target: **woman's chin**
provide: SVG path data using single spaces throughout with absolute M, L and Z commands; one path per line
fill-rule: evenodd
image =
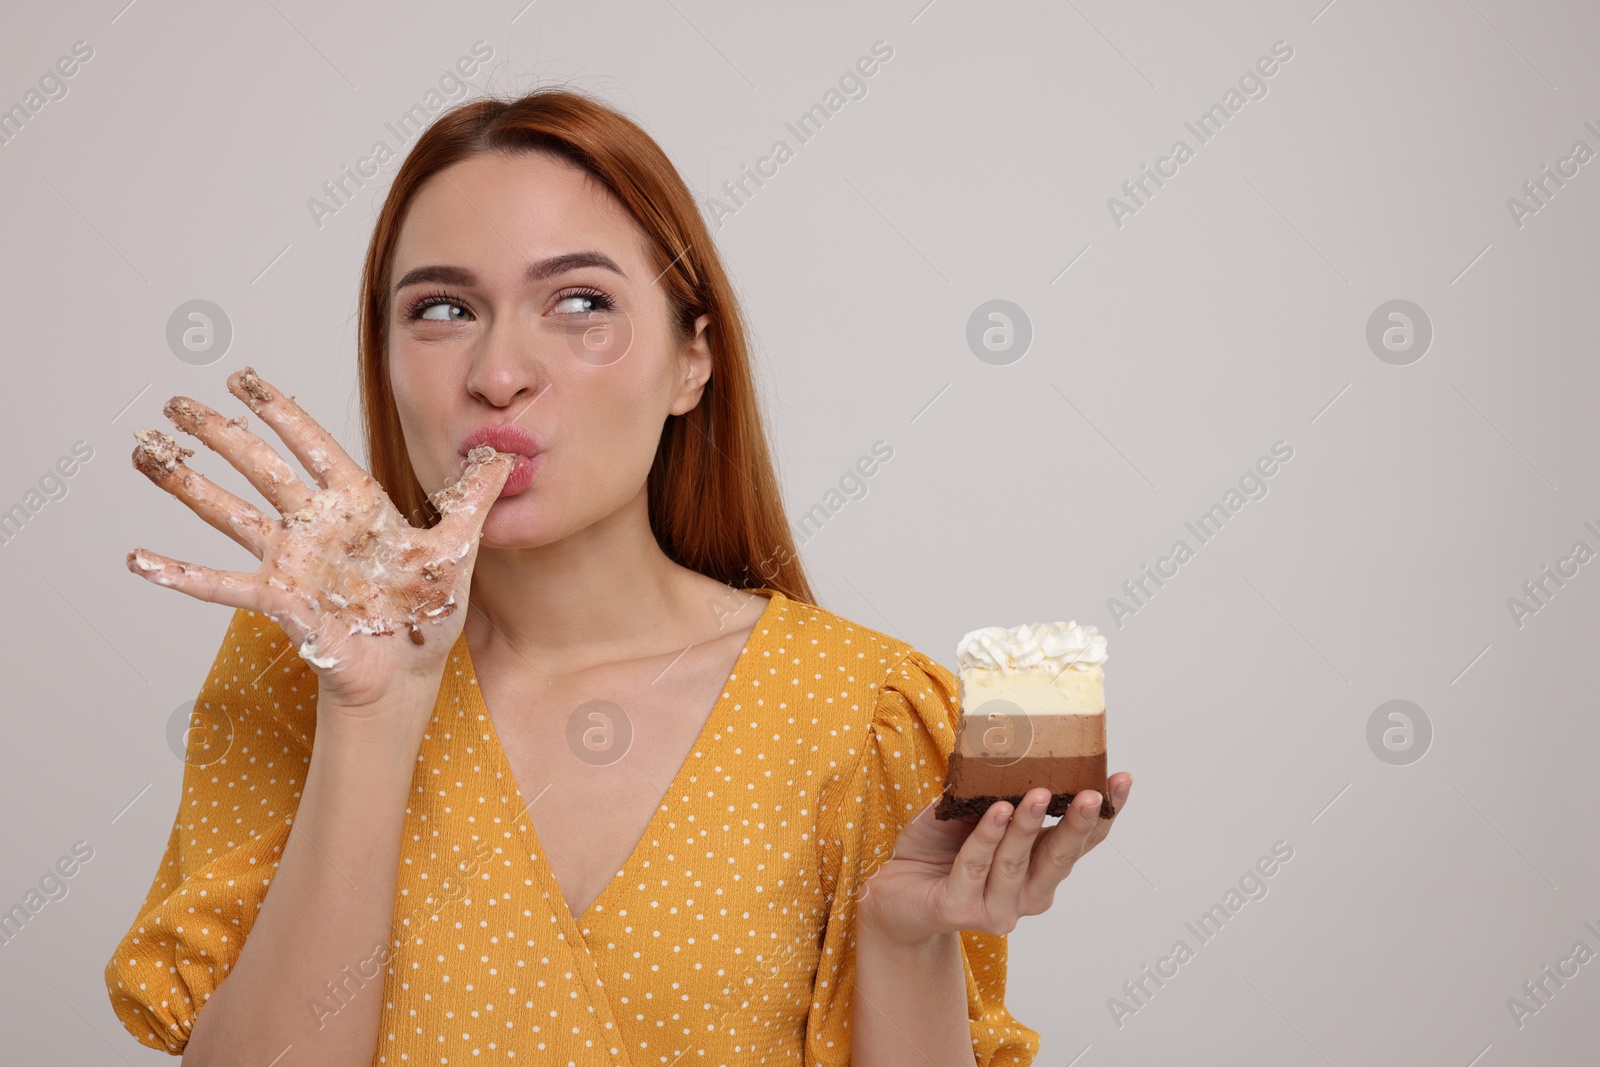
M 481 545 L 485 548 L 515 548 L 534 547 L 546 543 L 549 539 L 544 523 L 528 494 L 520 494 L 516 496 L 499 498 L 493 505 L 482 526 Z

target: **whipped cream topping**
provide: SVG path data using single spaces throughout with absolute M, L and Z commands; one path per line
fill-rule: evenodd
M 1080 626 L 1074 621 L 1049 623 L 1025 624 L 1011 628 L 992 626 L 970 632 L 958 643 L 957 658 L 960 667 L 999 670 L 1036 670 L 1056 675 L 1067 669 L 1086 671 L 1099 667 L 1107 659 L 1106 640 L 1093 625 Z

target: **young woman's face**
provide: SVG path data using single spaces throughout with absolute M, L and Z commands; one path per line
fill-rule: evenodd
M 477 155 L 436 174 L 419 189 L 403 222 L 393 264 L 388 349 L 389 374 L 411 463 L 424 490 L 435 493 L 459 476 L 471 433 L 487 426 L 509 426 L 527 432 L 539 454 L 520 461 L 483 525 L 484 546 L 513 547 L 547 544 L 615 512 L 642 494 L 666 418 L 695 407 L 711 368 L 700 317 L 692 341 L 679 343 L 672 328 L 666 296 L 646 255 L 644 235 L 618 202 L 583 170 L 543 153 Z M 521 451 L 529 443 L 506 433 L 490 442 L 503 451 Z

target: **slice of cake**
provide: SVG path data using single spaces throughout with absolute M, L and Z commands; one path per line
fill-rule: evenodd
M 1053 794 L 1046 814 L 1064 816 L 1075 793 L 1089 788 L 1102 794 L 1100 817 L 1108 818 L 1115 814 L 1107 787 L 1104 685 L 1105 638 L 1093 627 L 1059 622 L 1006 628 L 990 627 L 968 633 L 957 647 L 960 712 L 943 794 L 935 812 L 938 818 L 981 818 L 992 804 L 1004 800 L 1016 806 L 1029 789 L 1044 786 Z

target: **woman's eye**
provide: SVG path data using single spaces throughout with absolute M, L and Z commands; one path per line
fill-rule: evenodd
M 613 305 L 609 298 L 600 293 L 576 293 L 560 298 L 554 310 L 561 314 L 582 314 L 613 309 Z
M 420 310 L 416 317 L 423 320 L 440 321 L 452 321 L 465 316 L 465 309 L 456 304 L 445 302 L 438 302 L 430 305 Z

